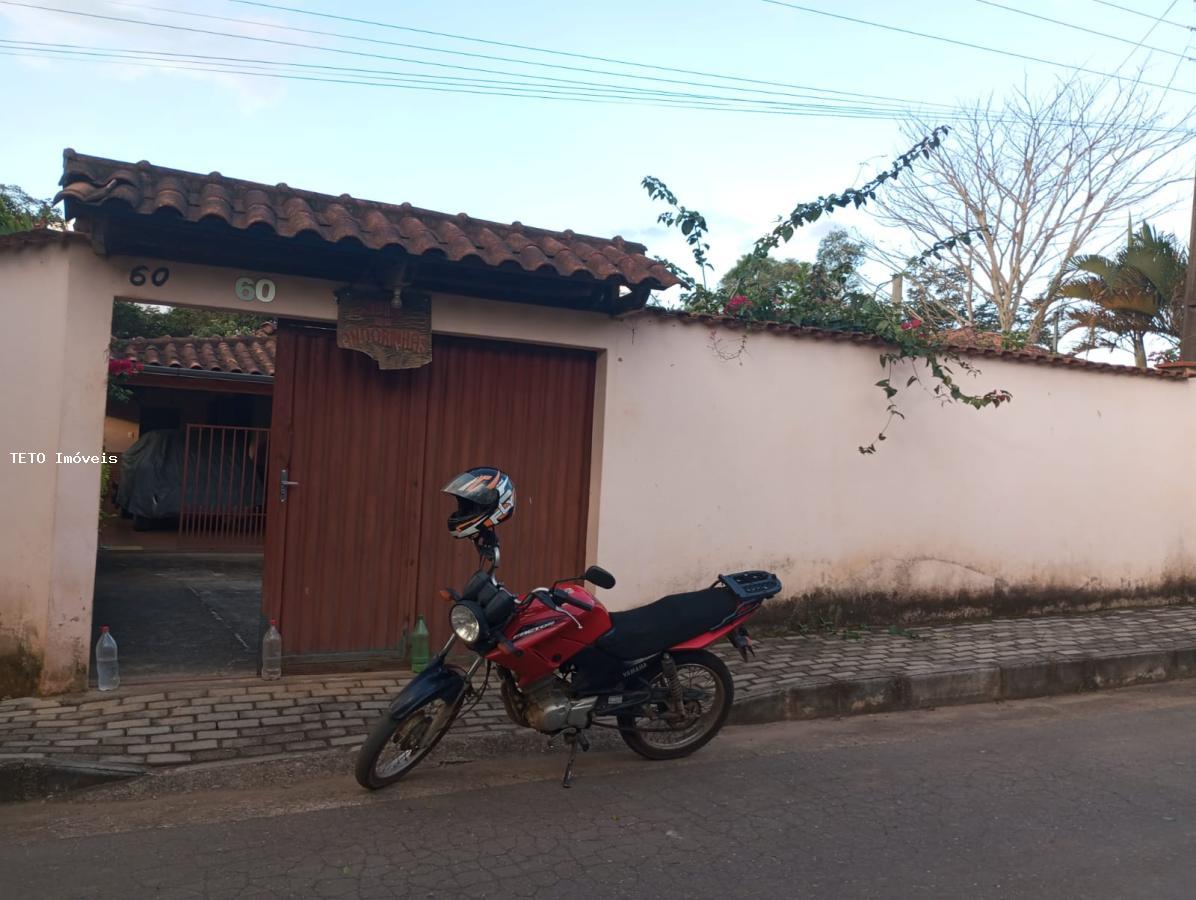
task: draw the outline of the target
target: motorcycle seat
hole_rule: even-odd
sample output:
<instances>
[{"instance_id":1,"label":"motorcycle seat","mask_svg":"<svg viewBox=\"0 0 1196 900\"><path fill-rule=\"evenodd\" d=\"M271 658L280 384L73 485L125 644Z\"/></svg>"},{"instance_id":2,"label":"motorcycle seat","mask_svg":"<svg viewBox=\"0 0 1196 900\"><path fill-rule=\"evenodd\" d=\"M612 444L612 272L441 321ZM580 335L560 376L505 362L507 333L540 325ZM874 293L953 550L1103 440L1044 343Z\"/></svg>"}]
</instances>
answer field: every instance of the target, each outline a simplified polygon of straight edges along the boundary
<instances>
[{"instance_id":1,"label":"motorcycle seat","mask_svg":"<svg viewBox=\"0 0 1196 900\"><path fill-rule=\"evenodd\" d=\"M595 642L601 650L623 660L633 660L653 655L697 636L718 626L734 611L738 603L737 598L726 588L720 586L699 591L669 595L645 606L626 611L610 613L612 628Z\"/></svg>"}]
</instances>

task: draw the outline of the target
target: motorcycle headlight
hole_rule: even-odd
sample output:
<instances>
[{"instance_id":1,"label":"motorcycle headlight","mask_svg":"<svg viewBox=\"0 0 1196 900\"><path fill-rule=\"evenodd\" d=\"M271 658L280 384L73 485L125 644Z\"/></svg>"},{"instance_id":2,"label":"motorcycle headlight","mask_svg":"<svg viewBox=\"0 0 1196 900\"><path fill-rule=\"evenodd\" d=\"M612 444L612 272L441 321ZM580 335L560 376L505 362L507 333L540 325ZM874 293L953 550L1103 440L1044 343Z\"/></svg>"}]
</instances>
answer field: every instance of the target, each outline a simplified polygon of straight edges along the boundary
<instances>
[{"instance_id":1,"label":"motorcycle headlight","mask_svg":"<svg viewBox=\"0 0 1196 900\"><path fill-rule=\"evenodd\" d=\"M450 614L450 625L456 636L469 645L477 641L481 633L481 623L476 612L468 606L460 603L452 607Z\"/></svg>"}]
</instances>

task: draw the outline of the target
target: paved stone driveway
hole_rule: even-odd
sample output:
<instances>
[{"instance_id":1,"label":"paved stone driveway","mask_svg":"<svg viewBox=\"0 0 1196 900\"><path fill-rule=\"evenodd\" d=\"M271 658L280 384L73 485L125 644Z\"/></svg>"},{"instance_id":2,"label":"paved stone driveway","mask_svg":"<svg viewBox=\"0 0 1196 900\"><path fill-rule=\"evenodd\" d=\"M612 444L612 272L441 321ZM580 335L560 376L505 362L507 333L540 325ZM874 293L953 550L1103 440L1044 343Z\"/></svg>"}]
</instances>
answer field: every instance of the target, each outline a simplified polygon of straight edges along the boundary
<instances>
[{"instance_id":1,"label":"paved stone driveway","mask_svg":"<svg viewBox=\"0 0 1196 900\"><path fill-rule=\"evenodd\" d=\"M156 765L170 765L355 745L410 677L409 673L290 677L272 683L251 679L182 685L128 687L111 695L94 693L49 699L24 698L0 702L0 757L66 756L73 759ZM1173 607L1096 615L996 621L915 629L916 638L883 632L861 633L857 640L835 635L797 636L757 641L757 658L745 664L729 648L719 649L735 675L737 701L759 699L796 686L863 683L880 678L974 671L1009 665L1196 649L1196 607ZM492 682L488 696L453 728L453 735L472 735L512 731Z\"/></svg>"},{"instance_id":2,"label":"paved stone driveway","mask_svg":"<svg viewBox=\"0 0 1196 900\"><path fill-rule=\"evenodd\" d=\"M770 639L754 665L733 667L739 694L774 690L791 684L812 683L820 678L859 679L973 669L996 665L1011 665L1196 647L1196 607L1183 606L1085 615L996 620L967 624L911 628L916 638L890 635L886 632L861 632L859 640L844 640L840 635L810 637L798 636Z\"/></svg>"}]
</instances>

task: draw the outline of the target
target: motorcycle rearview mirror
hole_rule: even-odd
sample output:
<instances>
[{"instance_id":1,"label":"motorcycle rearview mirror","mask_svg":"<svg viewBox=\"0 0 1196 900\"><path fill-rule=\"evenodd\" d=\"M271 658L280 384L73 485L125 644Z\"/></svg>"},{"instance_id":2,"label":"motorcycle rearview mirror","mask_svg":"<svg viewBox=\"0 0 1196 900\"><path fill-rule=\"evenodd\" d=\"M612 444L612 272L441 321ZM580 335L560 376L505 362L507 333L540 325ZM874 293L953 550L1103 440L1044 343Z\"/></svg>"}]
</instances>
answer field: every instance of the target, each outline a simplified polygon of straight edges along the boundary
<instances>
[{"instance_id":1,"label":"motorcycle rearview mirror","mask_svg":"<svg viewBox=\"0 0 1196 900\"><path fill-rule=\"evenodd\" d=\"M583 578L587 581L602 589L610 589L614 587L616 583L615 577L610 573L599 566L595 565L589 567L584 574Z\"/></svg>"}]
</instances>

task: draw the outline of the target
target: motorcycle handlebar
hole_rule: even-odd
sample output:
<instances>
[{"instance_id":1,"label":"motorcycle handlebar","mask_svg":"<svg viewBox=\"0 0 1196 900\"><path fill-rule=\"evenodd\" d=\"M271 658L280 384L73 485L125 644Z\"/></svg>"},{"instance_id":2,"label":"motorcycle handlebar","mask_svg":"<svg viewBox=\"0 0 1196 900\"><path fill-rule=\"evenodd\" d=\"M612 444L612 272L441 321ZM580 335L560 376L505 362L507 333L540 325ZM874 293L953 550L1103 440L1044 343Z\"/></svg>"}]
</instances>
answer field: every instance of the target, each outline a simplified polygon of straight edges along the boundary
<instances>
[{"instance_id":1,"label":"motorcycle handlebar","mask_svg":"<svg viewBox=\"0 0 1196 900\"><path fill-rule=\"evenodd\" d=\"M559 603L572 605L585 611L590 611L594 609L594 604L576 598L564 591L559 589L553 589L553 598Z\"/></svg>"}]
</instances>

